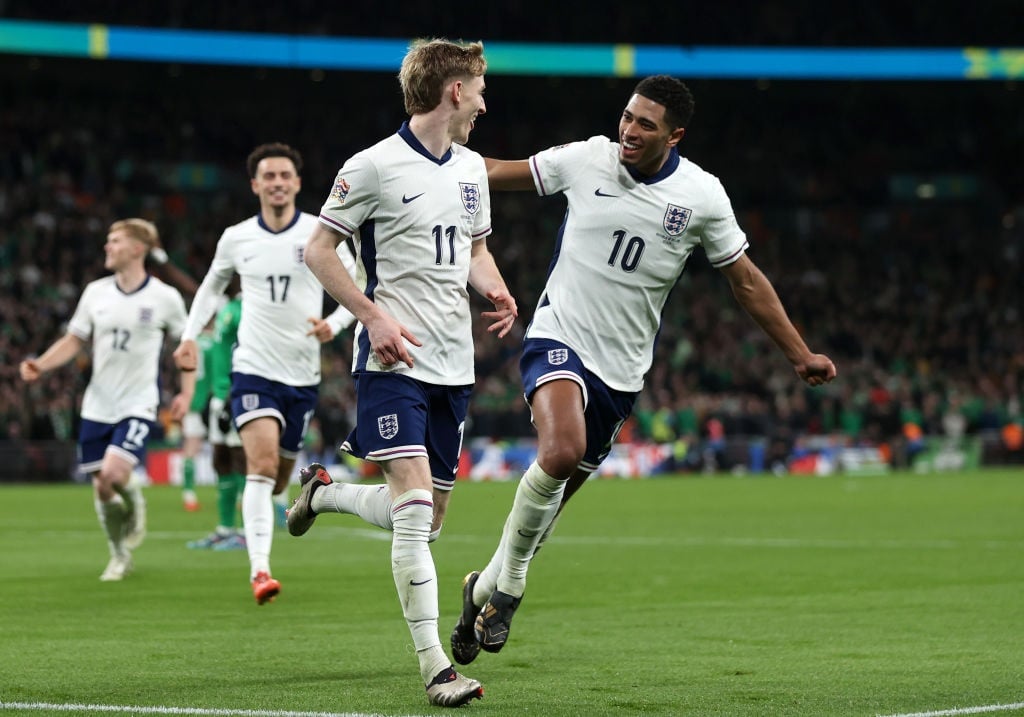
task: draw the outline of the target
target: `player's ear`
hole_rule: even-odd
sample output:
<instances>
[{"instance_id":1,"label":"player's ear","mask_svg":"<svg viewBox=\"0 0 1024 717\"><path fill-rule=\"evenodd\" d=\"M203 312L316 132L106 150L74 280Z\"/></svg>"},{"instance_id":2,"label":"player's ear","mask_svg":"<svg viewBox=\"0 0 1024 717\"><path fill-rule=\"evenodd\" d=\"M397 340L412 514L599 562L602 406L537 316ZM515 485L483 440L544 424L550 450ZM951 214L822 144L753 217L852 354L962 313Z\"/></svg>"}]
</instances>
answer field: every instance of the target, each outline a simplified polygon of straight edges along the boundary
<instances>
[{"instance_id":1,"label":"player's ear","mask_svg":"<svg viewBox=\"0 0 1024 717\"><path fill-rule=\"evenodd\" d=\"M672 131L669 136L667 143L668 146L672 147L677 146L682 139L685 133L685 128L679 127Z\"/></svg>"},{"instance_id":2,"label":"player's ear","mask_svg":"<svg viewBox=\"0 0 1024 717\"><path fill-rule=\"evenodd\" d=\"M461 80L454 80L448 89L449 96L454 106L457 107L461 104L461 95L463 84Z\"/></svg>"},{"instance_id":3,"label":"player's ear","mask_svg":"<svg viewBox=\"0 0 1024 717\"><path fill-rule=\"evenodd\" d=\"M258 196L259 192L256 179L255 177L250 179L250 184L251 190L253 194Z\"/></svg>"}]
</instances>

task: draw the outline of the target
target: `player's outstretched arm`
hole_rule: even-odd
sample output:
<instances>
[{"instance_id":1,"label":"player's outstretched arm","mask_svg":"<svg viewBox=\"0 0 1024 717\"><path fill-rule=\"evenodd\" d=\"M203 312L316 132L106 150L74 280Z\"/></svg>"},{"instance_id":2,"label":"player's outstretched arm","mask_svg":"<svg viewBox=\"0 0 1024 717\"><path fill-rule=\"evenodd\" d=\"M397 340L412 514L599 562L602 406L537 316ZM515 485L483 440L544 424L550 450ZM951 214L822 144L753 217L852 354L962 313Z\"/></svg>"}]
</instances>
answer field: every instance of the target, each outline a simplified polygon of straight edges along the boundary
<instances>
[{"instance_id":1,"label":"player's outstretched arm","mask_svg":"<svg viewBox=\"0 0 1024 717\"><path fill-rule=\"evenodd\" d=\"M499 338L503 338L509 333L518 315L517 305L514 298L509 291L492 255L487 248L485 238L473 243L472 248L469 278L469 284L480 294L492 302L496 310L483 312L481 316L492 321L488 328L489 332L498 332Z\"/></svg>"},{"instance_id":2,"label":"player's outstretched arm","mask_svg":"<svg viewBox=\"0 0 1024 717\"><path fill-rule=\"evenodd\" d=\"M488 183L491 190L507 191L522 190L536 190L528 160L499 160L491 158L484 158L487 171Z\"/></svg>"},{"instance_id":3,"label":"player's outstretched arm","mask_svg":"<svg viewBox=\"0 0 1024 717\"><path fill-rule=\"evenodd\" d=\"M84 345L84 341L73 334L67 333L56 341L38 358L33 357L27 358L19 364L19 373L22 379L27 382L33 382L39 379L42 375L67 363L79 353Z\"/></svg>"},{"instance_id":4,"label":"player's outstretched arm","mask_svg":"<svg viewBox=\"0 0 1024 717\"><path fill-rule=\"evenodd\" d=\"M784 353L801 379L813 387L832 381L836 376L836 369L832 361L825 355L812 353L789 318L772 284L747 255L743 253L737 261L721 268L730 283L734 296L747 312Z\"/></svg>"}]
</instances>

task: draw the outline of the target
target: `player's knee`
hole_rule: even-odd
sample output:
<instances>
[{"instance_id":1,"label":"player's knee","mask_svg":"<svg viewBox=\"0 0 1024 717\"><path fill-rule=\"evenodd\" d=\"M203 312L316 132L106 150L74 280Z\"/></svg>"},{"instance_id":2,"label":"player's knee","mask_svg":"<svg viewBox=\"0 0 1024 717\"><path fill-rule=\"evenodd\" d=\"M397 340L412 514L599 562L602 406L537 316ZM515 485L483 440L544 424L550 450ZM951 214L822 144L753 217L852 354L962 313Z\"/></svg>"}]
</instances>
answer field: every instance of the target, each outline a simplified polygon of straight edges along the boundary
<instances>
[{"instance_id":1,"label":"player's knee","mask_svg":"<svg viewBox=\"0 0 1024 717\"><path fill-rule=\"evenodd\" d=\"M543 446L538 452L537 462L545 472L555 478L562 479L567 479L576 469L583 457L585 449L585 442L576 443L571 441L556 441Z\"/></svg>"}]
</instances>

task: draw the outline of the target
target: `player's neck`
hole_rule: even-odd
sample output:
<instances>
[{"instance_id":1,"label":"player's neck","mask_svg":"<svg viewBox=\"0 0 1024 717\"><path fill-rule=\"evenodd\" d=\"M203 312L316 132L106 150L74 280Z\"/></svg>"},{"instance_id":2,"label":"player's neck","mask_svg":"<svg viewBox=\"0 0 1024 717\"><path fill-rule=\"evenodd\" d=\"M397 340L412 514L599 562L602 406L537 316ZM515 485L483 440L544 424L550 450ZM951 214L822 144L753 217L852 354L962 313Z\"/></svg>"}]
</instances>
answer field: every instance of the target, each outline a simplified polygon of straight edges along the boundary
<instances>
[{"instance_id":1,"label":"player's neck","mask_svg":"<svg viewBox=\"0 0 1024 717\"><path fill-rule=\"evenodd\" d=\"M262 206L260 212L263 223L273 232L278 232L284 229L294 220L297 210L295 204L291 204L283 206Z\"/></svg>"},{"instance_id":2,"label":"player's neck","mask_svg":"<svg viewBox=\"0 0 1024 717\"><path fill-rule=\"evenodd\" d=\"M442 158L452 146L452 139L448 131L449 123L449 118L441 116L437 111L428 113L412 115L408 123L409 128L425 149L437 158Z\"/></svg>"},{"instance_id":3,"label":"player's neck","mask_svg":"<svg viewBox=\"0 0 1024 717\"><path fill-rule=\"evenodd\" d=\"M147 273L143 265L139 264L122 269L115 272L115 281L119 289L125 293L131 293L137 290L145 281L147 277Z\"/></svg>"}]
</instances>

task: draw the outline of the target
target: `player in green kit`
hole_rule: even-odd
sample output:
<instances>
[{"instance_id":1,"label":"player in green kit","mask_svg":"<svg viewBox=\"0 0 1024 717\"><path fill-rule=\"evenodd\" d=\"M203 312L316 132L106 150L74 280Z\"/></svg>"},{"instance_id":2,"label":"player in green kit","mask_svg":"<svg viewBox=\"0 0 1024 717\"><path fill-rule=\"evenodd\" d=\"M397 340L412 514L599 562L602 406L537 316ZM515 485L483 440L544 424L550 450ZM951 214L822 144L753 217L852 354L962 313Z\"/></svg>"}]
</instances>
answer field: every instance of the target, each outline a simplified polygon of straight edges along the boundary
<instances>
[{"instance_id":1,"label":"player in green kit","mask_svg":"<svg viewBox=\"0 0 1024 717\"><path fill-rule=\"evenodd\" d=\"M236 289L229 302L217 313L209 349L202 349L210 390L208 423L209 429L208 438L213 450L213 466L217 476L218 498L218 524L214 532L204 538L188 543L188 548L223 550L246 549L245 538L236 527L238 499L245 485L245 458L240 439L231 419L228 402L231 388L230 376L232 352L236 343L241 314L241 298Z\"/></svg>"}]
</instances>

